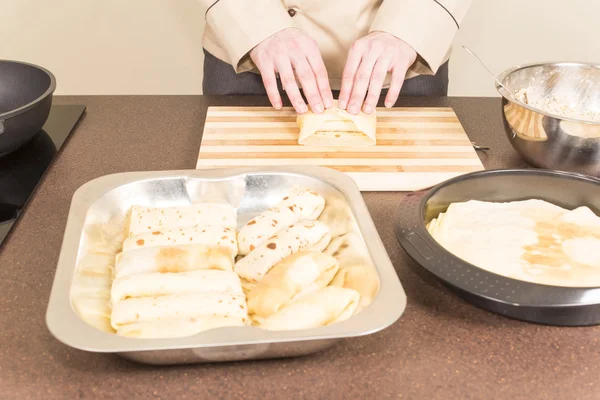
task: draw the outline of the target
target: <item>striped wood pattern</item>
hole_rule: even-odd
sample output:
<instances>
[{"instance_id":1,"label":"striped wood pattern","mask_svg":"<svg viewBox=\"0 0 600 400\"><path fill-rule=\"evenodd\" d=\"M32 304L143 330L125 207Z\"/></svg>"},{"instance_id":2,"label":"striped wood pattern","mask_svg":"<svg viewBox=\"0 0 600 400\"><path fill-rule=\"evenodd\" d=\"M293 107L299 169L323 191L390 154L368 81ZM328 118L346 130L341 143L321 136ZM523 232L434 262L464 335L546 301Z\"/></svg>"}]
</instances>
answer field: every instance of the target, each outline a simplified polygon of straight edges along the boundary
<instances>
[{"instance_id":1,"label":"striped wood pattern","mask_svg":"<svg viewBox=\"0 0 600 400\"><path fill-rule=\"evenodd\" d=\"M348 173L363 191L407 191L418 190L432 186L445 180L466 173L485 169L452 108L411 108L377 109L377 146L361 148L331 148L302 146L297 143L299 132L296 122L296 115L292 108L277 111L267 107L209 107L196 169L249 166L314 165L324 166Z\"/></svg>"}]
</instances>

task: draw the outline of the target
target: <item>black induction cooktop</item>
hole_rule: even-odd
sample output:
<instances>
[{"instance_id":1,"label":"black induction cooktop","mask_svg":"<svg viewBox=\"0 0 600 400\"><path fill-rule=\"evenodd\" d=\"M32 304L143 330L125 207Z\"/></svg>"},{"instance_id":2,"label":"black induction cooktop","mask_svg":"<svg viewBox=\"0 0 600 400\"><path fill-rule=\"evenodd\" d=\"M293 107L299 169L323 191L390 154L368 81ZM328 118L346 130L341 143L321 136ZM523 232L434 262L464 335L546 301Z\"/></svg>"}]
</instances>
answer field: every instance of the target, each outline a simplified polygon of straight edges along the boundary
<instances>
[{"instance_id":1,"label":"black induction cooktop","mask_svg":"<svg viewBox=\"0 0 600 400\"><path fill-rule=\"evenodd\" d=\"M4 241L43 177L83 114L86 107L82 105L54 105L51 109L48 120L41 130L28 142L12 153L0 157L0 247Z\"/></svg>"}]
</instances>

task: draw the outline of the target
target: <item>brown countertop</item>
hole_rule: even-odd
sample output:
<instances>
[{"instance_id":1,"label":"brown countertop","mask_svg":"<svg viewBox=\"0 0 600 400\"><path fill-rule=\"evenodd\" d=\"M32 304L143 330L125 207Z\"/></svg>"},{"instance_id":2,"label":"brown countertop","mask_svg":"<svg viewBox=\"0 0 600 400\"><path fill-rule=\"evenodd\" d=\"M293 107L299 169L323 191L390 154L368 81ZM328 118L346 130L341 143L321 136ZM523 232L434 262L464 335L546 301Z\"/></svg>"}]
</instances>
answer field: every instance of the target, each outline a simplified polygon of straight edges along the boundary
<instances>
[{"instance_id":1,"label":"brown countertop","mask_svg":"<svg viewBox=\"0 0 600 400\"><path fill-rule=\"evenodd\" d=\"M364 193L369 209L408 296L408 306L400 320L388 329L370 336L344 341L325 352L297 359L159 368L135 364L115 355L87 353L69 348L53 338L45 326L45 314L71 198L78 186L98 176L122 171L180 169L194 168L207 105L266 104L263 99L149 96L110 96L106 97L63 97L56 100L57 104L82 103L88 106L87 113L47 176L0 252L0 399L99 398L313 398L334 399L349 398L468 399L600 399L600 328L565 328L541 326L508 319L477 308L461 300L439 286L423 280L411 267L412 263L397 242L393 232L393 215L403 193ZM506 140L501 123L498 99L467 98L439 99L402 99L403 106L453 106L472 140L492 148L488 156L481 157L487 168L524 166Z\"/></svg>"}]
</instances>

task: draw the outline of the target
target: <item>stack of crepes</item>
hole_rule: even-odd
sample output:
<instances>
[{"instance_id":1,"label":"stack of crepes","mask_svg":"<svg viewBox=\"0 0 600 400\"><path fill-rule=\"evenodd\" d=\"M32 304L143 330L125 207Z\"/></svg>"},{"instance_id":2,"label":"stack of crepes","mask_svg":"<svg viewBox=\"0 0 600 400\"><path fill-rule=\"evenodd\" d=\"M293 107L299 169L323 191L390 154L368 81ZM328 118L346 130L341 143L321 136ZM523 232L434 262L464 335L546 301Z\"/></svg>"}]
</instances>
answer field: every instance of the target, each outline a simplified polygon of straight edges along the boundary
<instances>
[{"instance_id":1,"label":"stack of crepes","mask_svg":"<svg viewBox=\"0 0 600 400\"><path fill-rule=\"evenodd\" d=\"M180 207L154 208L135 205L131 209L125 225L126 238L123 244L123 251L117 255L110 299L112 309L111 324L118 335L142 338L155 338L188 336L208 329L225 326L240 326L247 323L247 310L245 298L239 278L233 271L233 262L238 250L236 235L237 209L225 204L194 204Z\"/></svg>"},{"instance_id":2,"label":"stack of crepes","mask_svg":"<svg viewBox=\"0 0 600 400\"><path fill-rule=\"evenodd\" d=\"M529 282L556 286L595 287L600 286L600 218L589 207L580 207L573 210L569 210L539 199L533 199L524 201L500 202L471 201L451 203L446 212L440 214L427 225L428 232L446 249L458 257L478 267L503 276Z\"/></svg>"},{"instance_id":3,"label":"stack of crepes","mask_svg":"<svg viewBox=\"0 0 600 400\"><path fill-rule=\"evenodd\" d=\"M308 189L295 188L277 204L249 221L238 233L240 255L244 256L236 264L234 270L240 277L246 290L248 310L254 325L270 330L290 330L314 328L345 320L369 303L378 289L378 277L373 268L361 238L355 232L354 219L346 203L340 199L332 199L328 206L322 196ZM349 247L353 245L359 246L357 252L347 251L343 256L342 246ZM358 241L350 242L346 234L355 234ZM366 277L370 284L357 281ZM366 257L356 257L357 253Z\"/></svg>"}]
</instances>

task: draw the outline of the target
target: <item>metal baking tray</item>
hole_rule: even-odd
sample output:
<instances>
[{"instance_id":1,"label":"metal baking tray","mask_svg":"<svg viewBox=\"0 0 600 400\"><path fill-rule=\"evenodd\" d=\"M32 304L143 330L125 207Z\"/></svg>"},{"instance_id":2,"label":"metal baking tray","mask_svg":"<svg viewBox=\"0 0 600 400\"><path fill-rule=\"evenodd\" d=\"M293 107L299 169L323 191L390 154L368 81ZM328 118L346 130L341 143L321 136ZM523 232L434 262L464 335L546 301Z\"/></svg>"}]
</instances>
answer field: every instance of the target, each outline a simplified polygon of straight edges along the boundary
<instances>
[{"instance_id":1,"label":"metal baking tray","mask_svg":"<svg viewBox=\"0 0 600 400\"><path fill-rule=\"evenodd\" d=\"M399 207L396 226L396 235L403 248L429 275L433 275L459 296L481 308L513 318L541 324L564 326L583 326L600 324L600 287L561 287L530 283L501 276L479 268L458 258L443 248L427 231L426 225L440 213L445 211L451 203L472 200L499 202L532 199L542 199L568 209L573 209L579 206L587 206L596 213L600 215L600 180L582 175L555 171L526 169L528 170L492 170L472 173L441 183L429 191L408 195Z\"/></svg>"},{"instance_id":2,"label":"metal baking tray","mask_svg":"<svg viewBox=\"0 0 600 400\"><path fill-rule=\"evenodd\" d=\"M82 185L73 196L46 316L47 325L50 331L58 340L71 347L92 352L117 353L128 359L143 363L160 365L289 357L309 354L328 348L341 339L371 334L384 329L399 319L407 305L405 293L356 184L344 174L331 169L304 166L261 169L249 168L122 173L101 177ZM145 339L121 337L95 328L80 319L71 303L70 292L76 265L87 240L84 229L89 224L102 222L125 214L131 205L169 206L211 201L228 203L238 208L238 222L240 226L263 210L275 204L292 185L301 185L312 189L327 197L341 197L347 200L380 278L380 289L372 303L360 313L342 322L319 328L294 331L268 331L253 327L225 327L206 331L190 337L171 339Z\"/></svg>"}]
</instances>

